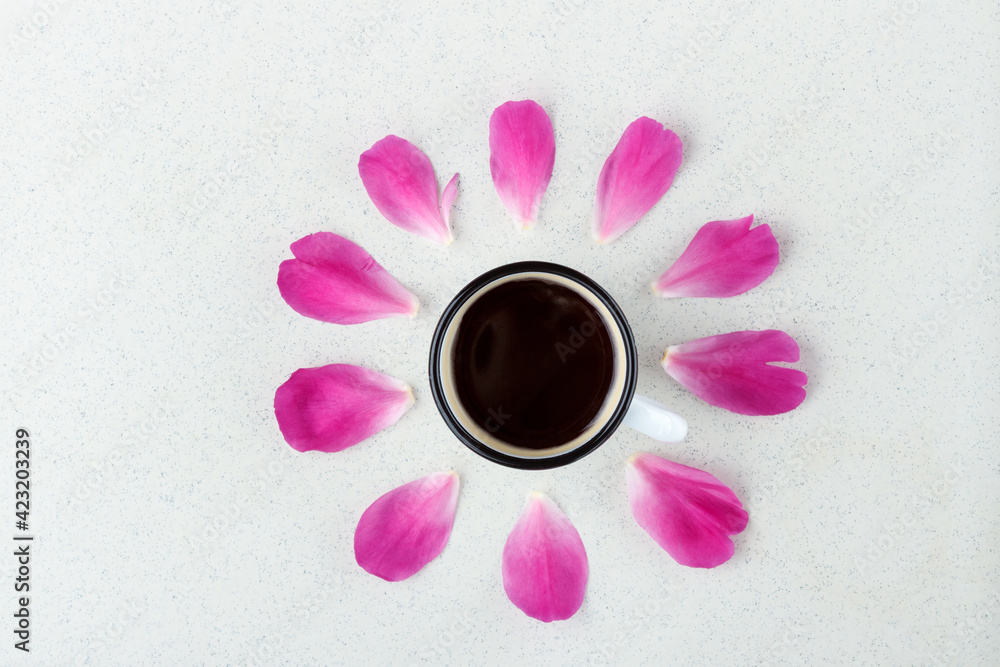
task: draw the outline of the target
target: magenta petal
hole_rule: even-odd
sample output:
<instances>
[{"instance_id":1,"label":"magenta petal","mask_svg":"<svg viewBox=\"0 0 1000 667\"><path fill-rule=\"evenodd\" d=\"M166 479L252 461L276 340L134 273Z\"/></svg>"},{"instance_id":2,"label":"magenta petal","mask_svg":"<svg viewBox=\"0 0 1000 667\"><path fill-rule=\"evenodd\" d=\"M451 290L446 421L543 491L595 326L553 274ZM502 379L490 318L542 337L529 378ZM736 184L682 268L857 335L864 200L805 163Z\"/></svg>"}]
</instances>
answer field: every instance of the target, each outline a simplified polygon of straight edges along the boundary
<instances>
[{"instance_id":1,"label":"magenta petal","mask_svg":"<svg viewBox=\"0 0 1000 667\"><path fill-rule=\"evenodd\" d=\"M729 536L742 532L747 525L748 515L733 492L716 478L707 472L672 462L650 453L637 453L630 458L626 467L627 492L631 509L638 524L679 564L692 567L713 568L729 560L734 555L734 545Z\"/></svg>"},{"instance_id":2,"label":"magenta petal","mask_svg":"<svg viewBox=\"0 0 1000 667\"><path fill-rule=\"evenodd\" d=\"M344 238L332 233L320 232L305 237L290 245L295 258L281 263L277 282L282 298L298 313L314 319L337 324L354 324L397 315L415 316L419 305L418 300L399 283L361 247Z\"/></svg>"},{"instance_id":3,"label":"magenta petal","mask_svg":"<svg viewBox=\"0 0 1000 667\"><path fill-rule=\"evenodd\" d=\"M762 282L774 272L779 260L778 244L768 224L762 225L750 230L753 219L751 215L741 219L710 222L701 227L679 258L654 284L654 290L662 297L729 297L744 293Z\"/></svg>"},{"instance_id":4,"label":"magenta petal","mask_svg":"<svg viewBox=\"0 0 1000 667\"><path fill-rule=\"evenodd\" d=\"M366 368L343 364L334 364L326 366L296 370L276 391L274 402L275 414L281 431L287 443L297 451L312 451L337 452L355 444L396 422L414 403L413 395L407 384L395 378Z\"/></svg>"},{"instance_id":5,"label":"magenta petal","mask_svg":"<svg viewBox=\"0 0 1000 667\"><path fill-rule=\"evenodd\" d=\"M406 140L394 135L390 135L377 142L360 156L358 170L365 188L376 207L385 218L398 227L445 245L451 243L453 237L444 209L450 207L439 201L437 184L431 161L422 151ZM454 200L455 178L449 185L452 189L449 199Z\"/></svg>"},{"instance_id":6,"label":"magenta petal","mask_svg":"<svg viewBox=\"0 0 1000 667\"><path fill-rule=\"evenodd\" d=\"M540 105L531 100L507 102L496 108L491 116L489 141L491 173L496 190L507 210L523 229L534 228L541 200L552 176L555 153L555 142L553 128L548 115Z\"/></svg>"},{"instance_id":7,"label":"magenta petal","mask_svg":"<svg viewBox=\"0 0 1000 667\"><path fill-rule=\"evenodd\" d=\"M412 576L440 554L447 543L453 526L459 492L459 481L456 473L449 471L436 473L401 486L380 497L365 510L360 519L354 537L354 548L357 563L366 571L388 581L400 581Z\"/></svg>"},{"instance_id":8,"label":"magenta petal","mask_svg":"<svg viewBox=\"0 0 1000 667\"><path fill-rule=\"evenodd\" d=\"M675 133L649 117L642 117L630 124L602 168L597 187L593 236L601 243L609 243L626 231L654 206L670 187L681 162L682 154L682 143Z\"/></svg>"},{"instance_id":9,"label":"magenta petal","mask_svg":"<svg viewBox=\"0 0 1000 667\"><path fill-rule=\"evenodd\" d=\"M745 331L707 337L668 348L661 364L667 373L700 398L713 405L744 415L772 415L790 411L802 403L806 394L804 387L808 378L804 372L789 368L771 365L767 362L794 362L799 360L799 347L788 334L777 330Z\"/></svg>"},{"instance_id":10,"label":"magenta petal","mask_svg":"<svg viewBox=\"0 0 1000 667\"><path fill-rule=\"evenodd\" d=\"M502 573L504 590L512 603L530 617L546 622L566 619L574 615L583 603L589 571L587 556L580 536L567 517L550 498L540 493L532 493L505 544L502 559Z\"/></svg>"}]
</instances>

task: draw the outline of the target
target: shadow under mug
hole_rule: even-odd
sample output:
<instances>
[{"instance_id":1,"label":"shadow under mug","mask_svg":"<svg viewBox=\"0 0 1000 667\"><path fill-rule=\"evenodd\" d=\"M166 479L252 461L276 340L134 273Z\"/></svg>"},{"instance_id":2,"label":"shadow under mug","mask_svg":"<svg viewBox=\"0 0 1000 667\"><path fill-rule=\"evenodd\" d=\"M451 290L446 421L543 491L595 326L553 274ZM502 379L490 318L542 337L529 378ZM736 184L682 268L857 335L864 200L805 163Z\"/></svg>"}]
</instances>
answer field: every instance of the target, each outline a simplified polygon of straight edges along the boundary
<instances>
[{"instance_id":1,"label":"shadow under mug","mask_svg":"<svg viewBox=\"0 0 1000 667\"><path fill-rule=\"evenodd\" d=\"M637 376L637 357L633 334L622 310L602 287L582 273L559 264L537 261L524 261L500 266L483 274L464 287L444 310L431 341L429 365L430 386L435 403L448 427L465 445L484 458L508 467L539 470L564 466L592 452L609 438L622 423L663 442L680 442L687 434L686 420L650 399L634 394ZM615 347L615 380L610 387L599 417L578 443L571 441L568 445L539 450L520 448L491 437L488 431L471 419L454 391L453 350L457 330L464 312L482 295L503 282L532 279L561 284L572 289L591 303L601 316L613 339Z\"/></svg>"}]
</instances>

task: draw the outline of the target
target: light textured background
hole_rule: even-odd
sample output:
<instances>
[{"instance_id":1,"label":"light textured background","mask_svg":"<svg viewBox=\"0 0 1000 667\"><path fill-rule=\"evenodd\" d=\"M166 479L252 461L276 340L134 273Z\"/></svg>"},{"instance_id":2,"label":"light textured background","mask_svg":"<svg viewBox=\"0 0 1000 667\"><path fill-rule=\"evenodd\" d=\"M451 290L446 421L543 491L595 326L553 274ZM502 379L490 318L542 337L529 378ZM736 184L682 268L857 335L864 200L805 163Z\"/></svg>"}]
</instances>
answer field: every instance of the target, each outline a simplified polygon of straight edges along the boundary
<instances>
[{"instance_id":1,"label":"light textured background","mask_svg":"<svg viewBox=\"0 0 1000 667\"><path fill-rule=\"evenodd\" d=\"M156 5L133 1L41 0L5 3L0 21L0 162L2 389L2 508L12 516L14 429L33 433L31 528L37 539L32 584L32 655L15 651L7 628L0 663L50 665L679 664L1000 664L998 341L1000 12L994 2L655 2L417 3L213 0ZM564 469L541 473L509 471L475 457L448 433L429 396L424 359L434 320L458 285L496 264L528 258L562 262L590 274L614 293L635 327L642 369L638 389L684 413L692 427L686 443L669 447L623 430L593 455ZM638 528L627 509L622 464L640 449L708 470L733 487L752 516L730 562L710 572L679 567ZM749 419L702 404L656 365L665 345L717 333L768 326L785 329L801 344L809 398L792 414ZM294 369L334 362L369 364L411 382L419 402L397 425L339 455L295 454L282 440L272 413L273 391ZM319 230L337 231L360 243L423 301L420 318L337 327L299 317L280 300L274 278L292 240ZM591 576L584 606L570 621L547 625L528 619L505 599L500 580L501 547L530 490L548 492L574 520L589 553ZM408 581L390 585L359 570L352 556L353 527L371 500L402 483L449 466L464 482L454 532L444 554ZM701 223L753 213L776 230L783 262L766 284L733 299L656 301L646 285L679 254ZM671 191L638 226L611 247L597 247L587 233L597 174L625 125L641 115L652 115L682 136L685 159ZM441 179L461 173L453 246L442 249L389 225L366 197L355 167L361 152L389 132L406 137L428 152ZM534 233L515 232L492 187L488 169L487 118L496 104L529 96L541 102L553 119L557 143L555 174ZM11 626L13 556L0 556L0 611Z\"/></svg>"}]
</instances>

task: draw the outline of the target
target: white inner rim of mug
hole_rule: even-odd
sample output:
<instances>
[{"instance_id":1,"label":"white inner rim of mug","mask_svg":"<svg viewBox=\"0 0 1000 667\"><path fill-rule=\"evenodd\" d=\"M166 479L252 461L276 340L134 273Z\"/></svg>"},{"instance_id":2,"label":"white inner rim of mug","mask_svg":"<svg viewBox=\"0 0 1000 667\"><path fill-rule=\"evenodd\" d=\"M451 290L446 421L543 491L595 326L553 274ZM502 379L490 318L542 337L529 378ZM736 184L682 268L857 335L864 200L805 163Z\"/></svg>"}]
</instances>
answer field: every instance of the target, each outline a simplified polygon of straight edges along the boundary
<instances>
[{"instance_id":1,"label":"white inner rim of mug","mask_svg":"<svg viewBox=\"0 0 1000 667\"><path fill-rule=\"evenodd\" d=\"M584 285L566 277L544 272L524 272L501 277L480 288L463 303L449 323L442 340L439 371L445 399L456 419L468 433L485 445L499 452L518 458L546 458L560 455L575 449L591 440L612 417L624 394L626 349L622 333L606 305ZM536 450L516 447L495 437L473 419L457 397L453 368L453 347L459 326L466 312L476 300L486 292L505 282L535 279L564 286L584 297L600 314L613 342L614 355L612 384L601 408L591 424L583 433L566 443L557 447Z\"/></svg>"}]
</instances>

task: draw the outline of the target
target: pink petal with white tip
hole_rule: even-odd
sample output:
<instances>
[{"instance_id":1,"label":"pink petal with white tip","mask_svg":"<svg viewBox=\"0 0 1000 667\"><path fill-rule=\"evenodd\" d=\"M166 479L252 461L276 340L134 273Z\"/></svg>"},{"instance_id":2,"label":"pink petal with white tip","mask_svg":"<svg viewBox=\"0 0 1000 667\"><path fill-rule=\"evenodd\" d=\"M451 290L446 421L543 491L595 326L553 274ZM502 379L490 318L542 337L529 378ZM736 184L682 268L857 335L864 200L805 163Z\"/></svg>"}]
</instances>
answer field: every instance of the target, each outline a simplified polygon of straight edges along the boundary
<instances>
[{"instance_id":1,"label":"pink petal with white tip","mask_svg":"<svg viewBox=\"0 0 1000 667\"><path fill-rule=\"evenodd\" d=\"M555 153L555 142L553 128L549 117L543 108L532 100L506 102L495 109L490 120L490 170L497 193L508 211L522 228L529 229L535 227L540 203L550 181L553 169Z\"/></svg>"},{"instance_id":2,"label":"pink petal with white tip","mask_svg":"<svg viewBox=\"0 0 1000 667\"><path fill-rule=\"evenodd\" d=\"M298 313L314 319L337 324L354 324L392 316L415 316L419 305L418 300L398 282L362 248L347 239L328 232L320 232L302 238L290 246L295 258L281 262L277 283L282 297Z\"/></svg>"},{"instance_id":3,"label":"pink petal with white tip","mask_svg":"<svg viewBox=\"0 0 1000 667\"><path fill-rule=\"evenodd\" d=\"M630 458L626 467L627 492L631 509L638 524L679 564L691 567L712 568L728 561L734 555L734 545L729 536L743 532L748 522L748 515L733 492L716 478L707 472L672 462L650 453L637 453Z\"/></svg>"},{"instance_id":4,"label":"pink petal with white tip","mask_svg":"<svg viewBox=\"0 0 1000 667\"><path fill-rule=\"evenodd\" d=\"M700 398L713 405L744 415L772 415L787 412L801 404L806 395L804 387L808 380L805 373L795 369L770 365L769 362L794 362L799 360L799 347L788 334L777 330L744 331L708 337L682 344L668 347L661 364L667 373Z\"/></svg>"},{"instance_id":5,"label":"pink petal with white tip","mask_svg":"<svg viewBox=\"0 0 1000 667\"><path fill-rule=\"evenodd\" d=\"M366 368L344 364L333 364L322 367L299 369L275 391L274 408L279 427L287 443L298 451L338 452L363 440L396 422L415 402L408 384L395 378Z\"/></svg>"},{"instance_id":6,"label":"pink petal with white tip","mask_svg":"<svg viewBox=\"0 0 1000 667\"><path fill-rule=\"evenodd\" d=\"M729 297L744 293L763 282L775 269L779 260L778 244L769 226L763 225L750 229L753 219L752 214L742 219L710 222L701 227L679 258L652 286L661 297Z\"/></svg>"},{"instance_id":7,"label":"pink petal with white tip","mask_svg":"<svg viewBox=\"0 0 1000 667\"><path fill-rule=\"evenodd\" d=\"M593 234L600 243L610 243L631 227L658 202L670 187L682 160L682 143L676 134L651 118L641 117L628 126L611 154L606 160L598 180Z\"/></svg>"},{"instance_id":8,"label":"pink petal with white tip","mask_svg":"<svg viewBox=\"0 0 1000 667\"><path fill-rule=\"evenodd\" d=\"M354 548L357 563L366 571L388 581L399 581L408 578L420 570L441 553L448 541L453 526L459 492L459 478L452 470L433 474L398 487L382 496L369 506L361 516L354 537Z\"/></svg>"},{"instance_id":9,"label":"pink petal with white tip","mask_svg":"<svg viewBox=\"0 0 1000 667\"><path fill-rule=\"evenodd\" d=\"M449 212L457 184L457 173L446 188L445 196L439 199L437 183L430 159L419 149L410 142L395 135L388 135L361 155L358 167L363 184L369 196L382 215L396 226L444 245L450 244L453 238L449 222Z\"/></svg>"},{"instance_id":10,"label":"pink petal with white tip","mask_svg":"<svg viewBox=\"0 0 1000 667\"><path fill-rule=\"evenodd\" d=\"M502 573L504 590L512 603L530 617L546 622L566 619L574 615L583 603L589 572L587 556L580 536L567 517L551 499L540 493L532 493L505 544L502 559Z\"/></svg>"}]
</instances>

